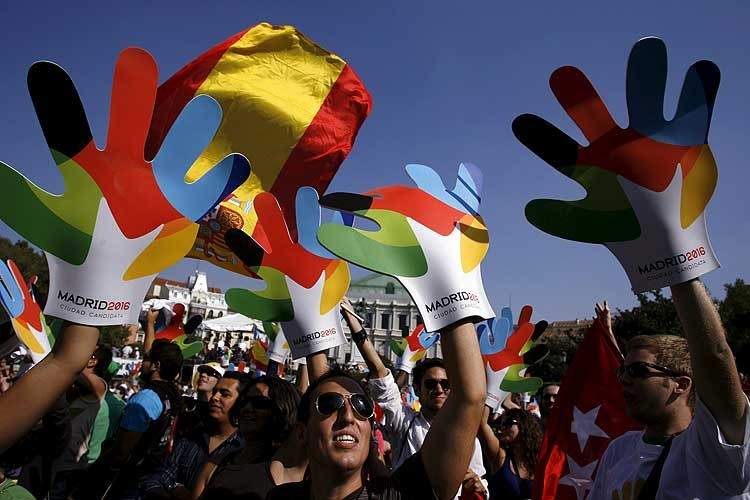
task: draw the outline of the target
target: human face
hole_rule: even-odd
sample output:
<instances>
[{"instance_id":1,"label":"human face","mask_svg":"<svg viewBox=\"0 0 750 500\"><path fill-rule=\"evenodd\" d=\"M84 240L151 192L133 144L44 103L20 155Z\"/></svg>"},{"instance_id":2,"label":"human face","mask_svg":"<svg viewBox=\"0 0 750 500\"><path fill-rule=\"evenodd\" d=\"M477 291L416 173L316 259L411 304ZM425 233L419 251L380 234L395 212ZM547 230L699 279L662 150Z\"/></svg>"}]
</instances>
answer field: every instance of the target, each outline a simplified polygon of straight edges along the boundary
<instances>
[{"instance_id":1,"label":"human face","mask_svg":"<svg viewBox=\"0 0 750 500\"><path fill-rule=\"evenodd\" d=\"M450 388L443 385L444 381L448 380L446 371L441 367L432 367L426 371L420 383L420 403L429 410L436 412L442 408L450 392Z\"/></svg>"},{"instance_id":2,"label":"human face","mask_svg":"<svg viewBox=\"0 0 750 500\"><path fill-rule=\"evenodd\" d=\"M211 394L219 379L214 372L202 371L199 376L196 389L197 392L210 393Z\"/></svg>"},{"instance_id":3,"label":"human face","mask_svg":"<svg viewBox=\"0 0 750 500\"><path fill-rule=\"evenodd\" d=\"M648 369L654 376L643 378L633 378L626 373L619 377L623 390L627 413L632 418L642 423L647 424L661 422L671 414L672 410L671 405L678 395L678 385L674 378L665 375L654 369ZM624 362L626 366L632 363L641 362L659 364L655 356L645 349L635 349L628 351Z\"/></svg>"},{"instance_id":4,"label":"human face","mask_svg":"<svg viewBox=\"0 0 750 500\"><path fill-rule=\"evenodd\" d=\"M248 398L248 402L240 411L239 428L243 436L253 437L262 435L266 440L271 437L267 435L270 423L273 417L273 402L269 396L269 389L267 385L263 383L257 383L247 391Z\"/></svg>"},{"instance_id":5,"label":"human face","mask_svg":"<svg viewBox=\"0 0 750 500\"><path fill-rule=\"evenodd\" d=\"M221 378L217 383L213 390L213 394L209 401L209 416L219 422L225 422L229 421L229 414L231 409L238 397L239 382L235 379L225 378Z\"/></svg>"},{"instance_id":6,"label":"human face","mask_svg":"<svg viewBox=\"0 0 750 500\"><path fill-rule=\"evenodd\" d=\"M497 430L498 439L502 445L508 445L517 439L520 432L519 424L517 418L510 416L505 417L501 417Z\"/></svg>"},{"instance_id":7,"label":"human face","mask_svg":"<svg viewBox=\"0 0 750 500\"><path fill-rule=\"evenodd\" d=\"M346 400L343 406L336 412L327 416L320 415L314 406L318 395L333 392L344 395L363 394L362 390L355 382L345 378L336 378L323 382L317 389L311 400L310 416L305 430L308 452L311 463L315 463L341 474L348 474L360 470L368 458L372 428L369 420L360 420L352 409L350 400Z\"/></svg>"},{"instance_id":8,"label":"human face","mask_svg":"<svg viewBox=\"0 0 750 500\"><path fill-rule=\"evenodd\" d=\"M555 407L557 395L559 391L560 387L556 385L548 385L542 390L540 406L540 411L543 417L548 416Z\"/></svg>"}]
</instances>

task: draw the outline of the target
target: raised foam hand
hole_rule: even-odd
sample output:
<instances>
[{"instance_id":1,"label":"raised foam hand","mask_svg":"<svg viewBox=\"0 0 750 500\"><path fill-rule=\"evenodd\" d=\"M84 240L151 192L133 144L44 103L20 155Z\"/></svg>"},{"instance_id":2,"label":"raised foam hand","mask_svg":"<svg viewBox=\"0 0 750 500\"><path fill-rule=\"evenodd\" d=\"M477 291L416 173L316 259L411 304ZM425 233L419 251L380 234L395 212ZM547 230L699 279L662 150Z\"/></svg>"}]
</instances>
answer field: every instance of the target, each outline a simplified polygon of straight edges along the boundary
<instances>
[{"instance_id":1,"label":"raised foam hand","mask_svg":"<svg viewBox=\"0 0 750 500\"><path fill-rule=\"evenodd\" d=\"M278 323L263 322L264 331L268 337L268 358L278 363L283 364L290 353L290 348L283 331Z\"/></svg>"},{"instance_id":2,"label":"raised foam hand","mask_svg":"<svg viewBox=\"0 0 750 500\"><path fill-rule=\"evenodd\" d=\"M720 77L719 69L710 61L698 61L687 72L674 119L665 120L663 111L667 64L665 44L657 38L645 38L636 43L630 54L627 73L627 104L630 124L626 129L618 126L586 76L575 67L561 67L551 75L550 85L557 99L588 140L589 146L581 146L564 133L538 116L522 114L513 123L514 134L522 143L560 172L582 185L588 194L582 200L568 201L537 199L526 206L526 218L542 231L567 239L607 245L624 267L635 292L655 289L693 279L720 266L708 239L704 211L717 183L717 167L706 140Z\"/></svg>"},{"instance_id":3,"label":"raised foam hand","mask_svg":"<svg viewBox=\"0 0 750 500\"><path fill-rule=\"evenodd\" d=\"M144 147L153 109L158 77L155 61L145 50L130 48L121 52L115 67L107 142L105 149L97 149L81 101L72 80L63 69L50 62L35 63L28 72L28 87L41 126L54 160L63 176L65 189L61 196L45 191L8 165L0 162L0 218L22 236L45 251L50 269L50 292L45 311L50 315L89 325L125 324L137 322L138 308L154 275L184 257L192 246L199 225L194 224L249 176L249 165L242 155L229 155L196 182L188 184L184 179L185 173L214 135L221 120L221 107L209 96L198 96L189 103L178 118L153 161L144 159Z\"/></svg>"},{"instance_id":4,"label":"raised foam hand","mask_svg":"<svg viewBox=\"0 0 750 500\"><path fill-rule=\"evenodd\" d=\"M183 304L177 303L172 308L172 316L169 324L164 328L156 332L155 339L167 340L174 343L180 347L184 359L190 358L198 354L203 349L203 343L200 339L192 342L187 342L187 336L193 333L197 327L201 324L203 319L201 315L194 315L190 317L186 324L184 324L185 308Z\"/></svg>"},{"instance_id":5,"label":"raised foam hand","mask_svg":"<svg viewBox=\"0 0 750 500\"><path fill-rule=\"evenodd\" d=\"M495 335L494 343L484 339L495 332L477 329L480 336L480 346L485 364L487 380L487 394L486 405L497 410L507 395L512 392L533 392L542 385L542 380L534 377L528 378L523 377L525 370L528 366L540 361L548 354L548 348L543 345L534 345L536 341L547 328L547 321L540 321L535 325L530 322L533 311L532 306L526 305L522 309L518 319L518 324L512 334L506 338L503 346L499 349L502 336L506 334L506 323L513 327L512 313L509 308L504 308L499 321L494 322L500 326L499 333Z\"/></svg>"},{"instance_id":6,"label":"raised foam hand","mask_svg":"<svg viewBox=\"0 0 750 500\"><path fill-rule=\"evenodd\" d=\"M292 240L281 210L274 196L269 193L261 193L254 199L254 207L258 216L258 225L255 233L262 235L263 241L255 241L243 231L231 230L226 233L226 241L231 249L250 271L266 282L266 289L257 291L230 288L225 295L227 302L232 309L248 316L265 321L279 321L282 326L294 360L299 358L346 343L338 311L338 305L348 288L350 280L348 265L339 259L321 257L309 251L301 244ZM319 225L320 217L297 221L298 227L302 224Z\"/></svg>"},{"instance_id":7,"label":"raised foam hand","mask_svg":"<svg viewBox=\"0 0 750 500\"><path fill-rule=\"evenodd\" d=\"M398 340L392 339L390 342L390 348L398 356L394 368L410 374L416 363L425 357L428 349L434 345L439 339L439 333L431 333L426 331L423 324L418 324L416 328L406 337Z\"/></svg>"},{"instance_id":8,"label":"raised foam hand","mask_svg":"<svg viewBox=\"0 0 750 500\"><path fill-rule=\"evenodd\" d=\"M268 371L269 358L268 351L268 342L264 342L257 340L253 345L250 351L250 357L252 362L256 369L266 372Z\"/></svg>"},{"instance_id":9,"label":"raised foam hand","mask_svg":"<svg viewBox=\"0 0 750 500\"><path fill-rule=\"evenodd\" d=\"M41 361L51 350L54 339L32 291L32 285L36 282L37 276L32 276L27 285L23 276L14 261L9 259L7 263L0 260L0 302L10 317L13 328L19 340L28 350L34 363Z\"/></svg>"},{"instance_id":10,"label":"raised foam hand","mask_svg":"<svg viewBox=\"0 0 750 500\"><path fill-rule=\"evenodd\" d=\"M408 165L407 170L419 187L392 186L376 189L362 195L346 193L332 193L321 198L320 205L372 220L379 226L379 230L369 231L336 224L323 224L318 231L318 241L335 255L365 268L397 278L407 290L419 309L428 331L436 332L464 318L485 319L495 316L484 292L481 276L480 265L489 247L489 237L484 222L478 214L481 186L481 173L476 167L462 163L456 187L450 190L444 187L437 174L428 167L419 165Z\"/></svg>"}]
</instances>

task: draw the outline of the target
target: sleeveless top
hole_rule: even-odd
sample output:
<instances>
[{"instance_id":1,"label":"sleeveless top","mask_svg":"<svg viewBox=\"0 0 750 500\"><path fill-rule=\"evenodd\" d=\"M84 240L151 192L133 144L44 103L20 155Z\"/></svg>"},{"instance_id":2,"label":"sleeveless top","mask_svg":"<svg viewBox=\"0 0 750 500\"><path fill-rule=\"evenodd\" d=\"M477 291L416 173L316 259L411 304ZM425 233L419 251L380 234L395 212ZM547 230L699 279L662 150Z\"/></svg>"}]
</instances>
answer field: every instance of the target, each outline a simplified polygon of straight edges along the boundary
<instances>
[{"instance_id":1,"label":"sleeveless top","mask_svg":"<svg viewBox=\"0 0 750 500\"><path fill-rule=\"evenodd\" d=\"M523 500L531 498L532 487L533 481L529 479L523 479L511 470L511 462L518 471L512 452L507 451L506 458L501 468L489 478L488 487L490 498L501 498L505 500Z\"/></svg>"}]
</instances>

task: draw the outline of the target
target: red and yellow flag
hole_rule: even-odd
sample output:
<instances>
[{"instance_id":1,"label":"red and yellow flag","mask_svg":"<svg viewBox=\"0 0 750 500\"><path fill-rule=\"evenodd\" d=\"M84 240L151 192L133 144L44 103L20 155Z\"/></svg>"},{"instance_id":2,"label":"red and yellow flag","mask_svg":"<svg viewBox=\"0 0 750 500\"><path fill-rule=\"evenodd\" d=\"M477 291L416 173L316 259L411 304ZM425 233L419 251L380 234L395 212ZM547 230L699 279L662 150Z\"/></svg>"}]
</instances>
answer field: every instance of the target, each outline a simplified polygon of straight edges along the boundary
<instances>
[{"instance_id":1,"label":"red and yellow flag","mask_svg":"<svg viewBox=\"0 0 750 500\"><path fill-rule=\"evenodd\" d=\"M252 200L259 192L268 191L274 194L283 210L290 229L295 230L294 204L297 188L310 185L323 193L352 147L357 131L371 110L371 97L360 79L344 60L320 47L291 26L277 26L261 23L235 35L209 50L184 67L159 87L146 153L147 158L153 157L174 121L190 99L199 94L206 94L215 98L223 108L223 121L214 139L187 173L189 182L199 178L214 164L231 152L240 152L249 159L252 170L250 178L201 222L196 242L188 256L208 261L235 272L248 275L247 270L225 244L223 235L229 228L239 228L252 235L257 219L252 208Z\"/></svg>"}]
</instances>

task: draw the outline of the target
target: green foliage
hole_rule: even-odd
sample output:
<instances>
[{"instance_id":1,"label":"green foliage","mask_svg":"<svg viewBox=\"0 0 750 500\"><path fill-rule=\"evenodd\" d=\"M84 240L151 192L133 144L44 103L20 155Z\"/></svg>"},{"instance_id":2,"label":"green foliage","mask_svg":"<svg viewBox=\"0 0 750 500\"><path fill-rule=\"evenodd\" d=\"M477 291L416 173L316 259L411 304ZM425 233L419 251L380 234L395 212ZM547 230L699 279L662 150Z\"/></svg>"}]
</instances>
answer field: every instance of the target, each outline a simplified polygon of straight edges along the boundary
<instances>
[{"instance_id":1,"label":"green foliage","mask_svg":"<svg viewBox=\"0 0 750 500\"><path fill-rule=\"evenodd\" d=\"M540 377L545 382L560 382L564 375L583 338L585 330L579 330L575 331L571 329L563 335L548 336L542 337L542 342L548 347L550 351L547 357L543 360L535 365L530 366L527 371L531 376Z\"/></svg>"},{"instance_id":2,"label":"green foliage","mask_svg":"<svg viewBox=\"0 0 750 500\"><path fill-rule=\"evenodd\" d=\"M741 279L737 279L734 283L724 285L726 296L719 306L719 311L727 333L728 341L736 357L739 371L745 373L750 373L750 286Z\"/></svg>"},{"instance_id":3,"label":"green foliage","mask_svg":"<svg viewBox=\"0 0 750 500\"><path fill-rule=\"evenodd\" d=\"M111 346L120 348L124 346L129 336L129 329L125 326L120 325L116 326L105 326L100 328L100 335L99 344L108 344Z\"/></svg>"},{"instance_id":4,"label":"green foliage","mask_svg":"<svg viewBox=\"0 0 750 500\"><path fill-rule=\"evenodd\" d=\"M654 292L641 293L637 295L639 305L629 310L618 310L613 319L613 329L619 342L626 341L638 335L668 334L682 336L682 329L678 319L676 310L671 299L664 296L660 289L659 290Z\"/></svg>"},{"instance_id":5,"label":"green foliage","mask_svg":"<svg viewBox=\"0 0 750 500\"><path fill-rule=\"evenodd\" d=\"M24 277L28 279L34 275L38 276L37 288L42 296L46 297L49 286L49 274L46 259L44 255L35 251L25 240L19 240L14 243L10 240L0 236L0 257L4 260L11 259L15 261Z\"/></svg>"}]
</instances>

